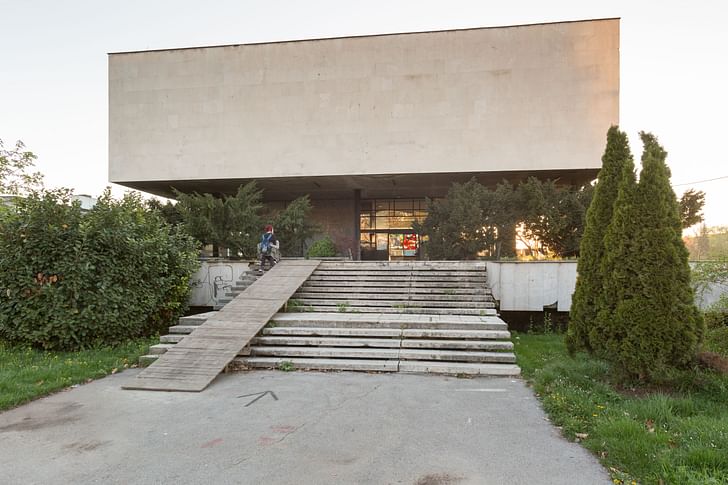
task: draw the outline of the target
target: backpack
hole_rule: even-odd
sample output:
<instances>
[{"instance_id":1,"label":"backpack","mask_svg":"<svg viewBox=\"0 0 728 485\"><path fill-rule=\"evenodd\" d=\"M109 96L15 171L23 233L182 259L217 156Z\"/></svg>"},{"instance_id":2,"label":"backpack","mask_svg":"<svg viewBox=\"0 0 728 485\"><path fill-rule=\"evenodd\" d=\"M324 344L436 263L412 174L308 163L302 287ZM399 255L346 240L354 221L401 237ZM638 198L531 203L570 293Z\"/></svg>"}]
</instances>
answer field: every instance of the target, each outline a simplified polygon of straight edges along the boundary
<instances>
[{"instance_id":1,"label":"backpack","mask_svg":"<svg viewBox=\"0 0 728 485\"><path fill-rule=\"evenodd\" d=\"M260 245L261 253L267 255L271 254L272 250L271 240L272 238L272 233L265 233L262 237L262 239Z\"/></svg>"}]
</instances>

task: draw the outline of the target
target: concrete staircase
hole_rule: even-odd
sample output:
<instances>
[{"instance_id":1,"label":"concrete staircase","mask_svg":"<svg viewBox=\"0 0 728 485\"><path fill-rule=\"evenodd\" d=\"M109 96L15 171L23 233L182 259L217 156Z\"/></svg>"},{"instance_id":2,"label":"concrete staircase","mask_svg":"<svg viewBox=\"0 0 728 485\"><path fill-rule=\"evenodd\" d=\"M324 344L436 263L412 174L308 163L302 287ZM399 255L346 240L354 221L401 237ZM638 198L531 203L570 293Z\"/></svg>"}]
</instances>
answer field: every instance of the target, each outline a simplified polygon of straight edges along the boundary
<instances>
[{"instance_id":1,"label":"concrete staircase","mask_svg":"<svg viewBox=\"0 0 728 485\"><path fill-rule=\"evenodd\" d=\"M218 311L228 303L234 299L237 295L241 293L249 286L257 280L260 275L256 270L251 268L243 272L235 284L222 298L218 299L218 303L213 308L213 310Z\"/></svg>"},{"instance_id":2,"label":"concrete staircase","mask_svg":"<svg viewBox=\"0 0 728 485\"><path fill-rule=\"evenodd\" d=\"M483 316L496 314L494 301L487 286L485 264L478 262L458 262L323 262L289 302L289 310L320 312L393 313L456 315L474 315Z\"/></svg>"},{"instance_id":3,"label":"concrete staircase","mask_svg":"<svg viewBox=\"0 0 728 485\"><path fill-rule=\"evenodd\" d=\"M276 314L266 327L234 361L238 368L276 368L284 370L299 369L434 373L457 375L517 375L520 371L516 365L507 325L496 315L493 299L485 283L485 265L477 262L389 262L383 263L323 262L289 301L286 312ZM159 345L152 346L147 361L163 353L208 318L210 313L180 318L179 325L170 328L170 334L162 337Z\"/></svg>"}]
</instances>

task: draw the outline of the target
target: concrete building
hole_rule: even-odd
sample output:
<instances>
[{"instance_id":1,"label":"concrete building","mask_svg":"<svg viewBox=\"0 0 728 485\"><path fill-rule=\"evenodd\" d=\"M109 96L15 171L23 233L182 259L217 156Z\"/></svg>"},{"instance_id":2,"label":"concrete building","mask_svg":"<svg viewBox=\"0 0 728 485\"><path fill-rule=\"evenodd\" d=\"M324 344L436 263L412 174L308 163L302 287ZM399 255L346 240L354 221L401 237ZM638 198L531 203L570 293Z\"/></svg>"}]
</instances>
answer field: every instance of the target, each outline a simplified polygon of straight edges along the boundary
<instances>
[{"instance_id":1,"label":"concrete building","mask_svg":"<svg viewBox=\"0 0 728 485\"><path fill-rule=\"evenodd\" d=\"M425 215L424 197L442 197L452 183L475 178L488 185L508 178L512 183L531 175L574 183L592 179L599 169L608 127L619 122L619 19L593 20L530 25L118 53L109 54L109 181L163 196L172 196L172 190L233 194L239 185L256 179L267 203L280 206L300 195L311 194L315 207L315 216L343 252L370 259L417 257L419 241L410 228L412 221Z\"/></svg>"}]
</instances>

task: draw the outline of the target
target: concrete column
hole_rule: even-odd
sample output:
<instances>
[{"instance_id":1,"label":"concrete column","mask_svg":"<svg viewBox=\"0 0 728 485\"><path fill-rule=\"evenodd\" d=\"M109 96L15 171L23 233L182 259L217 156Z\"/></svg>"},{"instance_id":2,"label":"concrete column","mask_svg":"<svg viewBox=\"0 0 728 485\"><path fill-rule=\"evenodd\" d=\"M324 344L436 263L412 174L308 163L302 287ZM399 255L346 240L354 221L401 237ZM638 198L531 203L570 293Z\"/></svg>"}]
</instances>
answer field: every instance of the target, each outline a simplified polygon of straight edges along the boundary
<instances>
[{"instance_id":1,"label":"concrete column","mask_svg":"<svg viewBox=\"0 0 728 485\"><path fill-rule=\"evenodd\" d=\"M360 233L360 228L361 220L360 222L361 204L361 189L354 189L354 248L352 248L352 255L353 259L359 261L361 258Z\"/></svg>"}]
</instances>

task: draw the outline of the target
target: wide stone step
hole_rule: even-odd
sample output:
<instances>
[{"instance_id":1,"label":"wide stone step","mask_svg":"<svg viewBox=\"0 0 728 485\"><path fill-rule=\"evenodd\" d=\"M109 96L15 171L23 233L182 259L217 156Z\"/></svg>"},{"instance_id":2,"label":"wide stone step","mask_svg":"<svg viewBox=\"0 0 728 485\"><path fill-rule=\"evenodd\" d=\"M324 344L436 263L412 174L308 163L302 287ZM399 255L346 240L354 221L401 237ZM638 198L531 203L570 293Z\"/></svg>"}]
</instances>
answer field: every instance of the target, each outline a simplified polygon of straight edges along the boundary
<instances>
[{"instance_id":1,"label":"wide stone step","mask_svg":"<svg viewBox=\"0 0 728 485\"><path fill-rule=\"evenodd\" d=\"M361 281L366 281L385 282L389 281L406 282L418 285L421 283L456 283L461 282L476 283L486 285L488 280L483 276L435 276L431 277L419 276L400 276L387 274L367 276L365 275L321 275L313 274L308 279L308 281L348 282L357 283Z\"/></svg>"},{"instance_id":2,"label":"wide stone step","mask_svg":"<svg viewBox=\"0 0 728 485\"><path fill-rule=\"evenodd\" d=\"M456 350L422 349L376 348L342 347L324 347L270 346L252 346L250 356L288 357L331 358L383 359L392 359L428 361L479 362L515 363L516 359L514 354L509 352L468 351Z\"/></svg>"},{"instance_id":3,"label":"wide stone step","mask_svg":"<svg viewBox=\"0 0 728 485\"><path fill-rule=\"evenodd\" d=\"M473 331L496 331L507 330L507 324L502 322L490 323L439 322L414 321L412 322L398 322L392 321L375 323L371 323L355 321L312 321L299 323L289 322L276 322L274 328L300 328L302 333L309 328L350 329L360 329L364 330L371 329L393 330L410 329L428 329L445 331L450 330ZM296 313L291 313L291 315L296 315ZM367 315L364 313L358 315ZM309 313L301 313L305 315Z\"/></svg>"},{"instance_id":4,"label":"wide stone step","mask_svg":"<svg viewBox=\"0 0 728 485\"><path fill-rule=\"evenodd\" d=\"M398 357L402 360L416 360L423 361L428 360L462 362L482 362L515 363L516 359L515 354L508 352L497 352L479 351L457 350L431 349L401 349Z\"/></svg>"},{"instance_id":5,"label":"wide stone step","mask_svg":"<svg viewBox=\"0 0 728 485\"><path fill-rule=\"evenodd\" d=\"M344 328L383 329L429 329L443 331L450 329L467 330L507 330L507 324L496 316L440 315L422 315L400 314L396 315L334 312L328 313L279 313L274 316L267 328L276 327L305 327L328 328L337 327Z\"/></svg>"},{"instance_id":6,"label":"wide stone step","mask_svg":"<svg viewBox=\"0 0 728 485\"><path fill-rule=\"evenodd\" d=\"M424 328L420 329L403 329L403 337L407 339L469 339L489 339L496 340L501 339L505 340L510 339L511 335L508 330L485 330L475 329L471 330L449 329L445 330L429 328Z\"/></svg>"},{"instance_id":7,"label":"wide stone step","mask_svg":"<svg viewBox=\"0 0 728 485\"><path fill-rule=\"evenodd\" d=\"M150 354L160 355L166 353L169 348L174 347L175 344L167 343L162 343L150 346L149 351Z\"/></svg>"},{"instance_id":8,"label":"wide stone step","mask_svg":"<svg viewBox=\"0 0 728 485\"><path fill-rule=\"evenodd\" d=\"M251 356L295 357L337 358L378 359L398 359L400 350L397 348L352 348L330 347L300 347L284 346L278 347L256 346L251 348Z\"/></svg>"},{"instance_id":9,"label":"wide stone step","mask_svg":"<svg viewBox=\"0 0 728 485\"><path fill-rule=\"evenodd\" d=\"M330 347L361 347L384 348L400 348L400 338L363 338L355 337L351 338L286 336L265 336L256 338L252 341L252 345L259 346L265 345L272 346L307 346Z\"/></svg>"},{"instance_id":10,"label":"wide stone step","mask_svg":"<svg viewBox=\"0 0 728 485\"><path fill-rule=\"evenodd\" d=\"M301 298L295 298L300 305L307 306L323 306L334 307L331 309L344 312L365 307L380 309L384 308L399 309L403 310L412 308L415 309L428 307L462 309L478 309L495 308L495 303L488 301L468 301L464 302L450 301L386 300L328 298L324 299L318 298Z\"/></svg>"},{"instance_id":11,"label":"wide stone step","mask_svg":"<svg viewBox=\"0 0 728 485\"><path fill-rule=\"evenodd\" d=\"M181 317L177 320L179 325L200 325L213 315L216 313L213 311L187 316Z\"/></svg>"},{"instance_id":12,"label":"wide stone step","mask_svg":"<svg viewBox=\"0 0 728 485\"><path fill-rule=\"evenodd\" d=\"M166 335L160 336L160 343L165 344L175 344L181 341L185 336L184 334L168 334L170 335Z\"/></svg>"},{"instance_id":13,"label":"wide stone step","mask_svg":"<svg viewBox=\"0 0 728 485\"><path fill-rule=\"evenodd\" d=\"M314 337L319 336L323 337L328 336L332 337L336 336L341 337L400 337L402 333L401 329L387 328L354 328L332 327L309 327L295 326L285 327L278 326L276 327L265 327L262 332L264 336L293 336Z\"/></svg>"},{"instance_id":14,"label":"wide stone step","mask_svg":"<svg viewBox=\"0 0 728 485\"><path fill-rule=\"evenodd\" d=\"M444 362L432 361L412 361L374 360L340 359L296 358L274 357L237 357L234 362L250 368L279 369L285 366L286 370L329 370L352 371L381 372L428 373L457 376L461 375L482 376L520 376L520 370L518 366L513 364Z\"/></svg>"},{"instance_id":15,"label":"wide stone step","mask_svg":"<svg viewBox=\"0 0 728 485\"><path fill-rule=\"evenodd\" d=\"M343 309L344 312L371 313L396 314L421 314L444 315L478 315L485 316L498 314L494 308L440 308L426 307L418 308L410 307L402 308L380 307L358 307L354 309ZM310 312L329 312L336 311L336 306L308 305L304 310Z\"/></svg>"},{"instance_id":16,"label":"wide stone step","mask_svg":"<svg viewBox=\"0 0 728 485\"><path fill-rule=\"evenodd\" d=\"M255 368L274 369L286 367L288 370L331 370L354 371L379 372L396 372L398 369L398 362L394 360L381 360L333 359L305 358L256 357L237 357L234 362L250 368ZM291 369L287 367L291 365Z\"/></svg>"},{"instance_id":17,"label":"wide stone step","mask_svg":"<svg viewBox=\"0 0 728 485\"><path fill-rule=\"evenodd\" d=\"M451 288L456 290L466 288L483 289L488 292L490 291L483 282L477 282L455 281L446 283L440 282L421 281L417 282L415 286L410 285L408 280L393 280L389 281L375 280L365 280L349 281L344 279L336 281L320 280L312 280L309 278L302 286L307 288L316 286L329 287L337 287L341 288L358 287L400 288L404 285L414 288Z\"/></svg>"},{"instance_id":18,"label":"wide stone step","mask_svg":"<svg viewBox=\"0 0 728 485\"><path fill-rule=\"evenodd\" d=\"M148 355L144 355L140 356L138 362L140 367L146 367L159 358L160 354L146 354Z\"/></svg>"},{"instance_id":19,"label":"wide stone step","mask_svg":"<svg viewBox=\"0 0 728 485\"><path fill-rule=\"evenodd\" d=\"M377 277L384 276L397 277L402 276L410 278L437 279L444 277L449 279L452 278L462 278L460 277L485 279L487 275L481 271L445 271L441 270L433 271L391 270L384 269L380 270L324 270L318 269L311 276L344 276L348 277L355 276L373 276Z\"/></svg>"},{"instance_id":20,"label":"wide stone step","mask_svg":"<svg viewBox=\"0 0 728 485\"><path fill-rule=\"evenodd\" d=\"M439 349L462 350L497 351L513 351L513 345L511 341L487 340L451 340L447 339L435 340L411 339L406 338L401 341L401 347L411 349Z\"/></svg>"},{"instance_id":21,"label":"wide stone step","mask_svg":"<svg viewBox=\"0 0 728 485\"><path fill-rule=\"evenodd\" d=\"M482 261L362 261L332 262L322 261L317 269L337 269L341 268L346 269L379 269L386 268L396 270L401 270L405 269L417 271L447 270L482 271L486 271L486 263Z\"/></svg>"},{"instance_id":22,"label":"wide stone step","mask_svg":"<svg viewBox=\"0 0 728 485\"><path fill-rule=\"evenodd\" d=\"M399 364L399 372L412 373L429 373L449 375L508 376L516 376L520 375L520 369L517 365L513 364L477 363L449 362L425 361L401 361Z\"/></svg>"},{"instance_id":23,"label":"wide stone step","mask_svg":"<svg viewBox=\"0 0 728 485\"><path fill-rule=\"evenodd\" d=\"M322 286L311 285L307 283L300 287L299 291L304 292L327 293L356 293L397 294L452 295L456 294L461 295L484 296L488 296L492 295L491 291L485 288L457 288L449 286L435 287L390 286L392 287L380 286L367 286L349 285L345 286L337 285Z\"/></svg>"},{"instance_id":24,"label":"wide stone step","mask_svg":"<svg viewBox=\"0 0 728 485\"><path fill-rule=\"evenodd\" d=\"M182 334L184 335L192 333L195 329L199 327L199 325L177 325L170 327L168 329L171 334Z\"/></svg>"},{"instance_id":25,"label":"wide stone step","mask_svg":"<svg viewBox=\"0 0 728 485\"><path fill-rule=\"evenodd\" d=\"M319 299L324 295L328 296L328 299L345 301L348 300L358 301L377 300L391 300L394 298L401 302L413 301L417 302L422 301L445 301L452 302L461 301L465 302L480 301L486 301L491 302L494 300L489 296L479 296L442 293L444 294L409 294L405 292L397 294L386 293L388 294L343 292L328 293L300 291L293 294L293 299Z\"/></svg>"},{"instance_id":26,"label":"wide stone step","mask_svg":"<svg viewBox=\"0 0 728 485\"><path fill-rule=\"evenodd\" d=\"M402 345L406 347L419 347L418 342L432 342L432 348L438 348L438 344L444 348L448 348L448 342L452 341L463 342L469 342L476 346L478 341L486 344L490 341L503 341L506 347L511 348L512 344L508 340L511 336L508 330L467 330L455 329L441 330L428 328L424 329L415 329L352 327L277 326L264 328L261 334L266 336L332 337L397 338L403 338L414 343Z\"/></svg>"}]
</instances>

